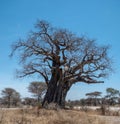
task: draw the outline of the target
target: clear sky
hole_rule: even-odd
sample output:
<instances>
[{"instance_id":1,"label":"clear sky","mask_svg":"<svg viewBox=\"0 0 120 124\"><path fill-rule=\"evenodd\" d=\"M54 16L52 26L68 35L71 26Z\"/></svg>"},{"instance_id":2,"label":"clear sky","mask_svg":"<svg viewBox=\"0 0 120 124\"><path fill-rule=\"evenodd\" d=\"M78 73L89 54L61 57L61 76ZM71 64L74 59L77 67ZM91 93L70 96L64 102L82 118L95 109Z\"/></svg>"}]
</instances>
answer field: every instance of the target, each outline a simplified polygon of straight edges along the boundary
<instances>
[{"instance_id":1,"label":"clear sky","mask_svg":"<svg viewBox=\"0 0 120 124\"><path fill-rule=\"evenodd\" d=\"M72 87L68 94L67 99L79 99L84 97L85 93L94 91L98 91L105 92L106 87L112 87L116 89L120 90L120 0L0 0L0 59L0 91L6 87L10 87L14 88L21 93L22 97L29 96L27 89L28 86L31 81L38 80L33 78L21 80L15 78L15 68L19 67L18 63L17 58L10 59L9 56L11 50L10 45L14 42L18 40L19 38L23 38L27 36L28 32L34 28L34 24L36 23L37 19L47 20L49 22L54 26L62 28L66 28L79 35L84 34L91 38L96 39L99 44L103 44L108 45L108 43L111 47L109 54L113 60L114 73L110 74L109 78L105 79L105 84L95 84L89 85L82 83L77 84Z\"/></svg>"}]
</instances>

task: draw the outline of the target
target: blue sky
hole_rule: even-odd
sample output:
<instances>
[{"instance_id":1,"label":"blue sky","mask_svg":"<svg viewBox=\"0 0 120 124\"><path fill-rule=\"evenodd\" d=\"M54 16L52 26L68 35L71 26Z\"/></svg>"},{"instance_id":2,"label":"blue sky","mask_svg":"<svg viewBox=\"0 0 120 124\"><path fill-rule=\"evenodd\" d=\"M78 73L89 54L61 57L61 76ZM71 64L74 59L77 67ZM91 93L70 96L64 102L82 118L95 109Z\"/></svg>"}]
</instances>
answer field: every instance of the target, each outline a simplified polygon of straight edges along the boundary
<instances>
[{"instance_id":1,"label":"blue sky","mask_svg":"<svg viewBox=\"0 0 120 124\"><path fill-rule=\"evenodd\" d=\"M109 54L113 60L114 73L110 74L109 78L105 79L105 84L99 84L89 85L82 83L77 84L72 87L68 94L67 99L79 99L83 97L85 93L94 91L98 91L105 92L106 87L112 87L120 90L120 78L119 80L120 74L120 34L120 0L0 0L0 59L0 91L6 87L10 87L14 88L21 93L22 97L31 95L27 92L27 88L30 82L38 79L31 78L27 79L20 80L15 78L15 69L19 67L18 63L17 58L10 59L8 56L11 50L10 45L14 42L18 40L19 38L23 38L27 35L30 30L34 29L34 24L36 23L37 19L41 19L49 21L52 25L58 27L62 28L66 28L70 30L78 35L84 34L91 38L96 39L98 44L103 44L108 45L108 43L111 47Z\"/></svg>"}]
</instances>

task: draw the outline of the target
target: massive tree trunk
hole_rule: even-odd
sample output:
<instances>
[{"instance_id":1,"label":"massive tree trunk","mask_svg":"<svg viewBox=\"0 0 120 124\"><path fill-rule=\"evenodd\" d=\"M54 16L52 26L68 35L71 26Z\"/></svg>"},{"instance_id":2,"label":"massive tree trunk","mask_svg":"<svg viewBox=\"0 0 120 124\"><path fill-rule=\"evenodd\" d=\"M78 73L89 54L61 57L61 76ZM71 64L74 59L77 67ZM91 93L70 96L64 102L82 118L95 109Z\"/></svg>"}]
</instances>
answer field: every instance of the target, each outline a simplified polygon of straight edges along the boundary
<instances>
[{"instance_id":1,"label":"massive tree trunk","mask_svg":"<svg viewBox=\"0 0 120 124\"><path fill-rule=\"evenodd\" d=\"M60 56L58 55L54 56L53 55L52 68L52 75L48 85L47 93L46 94L43 102L43 106L45 106L46 102L47 104L51 103L55 103L60 106L63 107L65 106L65 99L68 89L67 91L68 87L65 86L65 83L63 77L63 71L61 67L60 67L61 65L60 60Z\"/></svg>"},{"instance_id":2,"label":"massive tree trunk","mask_svg":"<svg viewBox=\"0 0 120 124\"><path fill-rule=\"evenodd\" d=\"M70 89L69 82L66 81L66 83L63 79L62 73L62 69L60 68L56 68L58 69L53 70L51 79L48 85L47 93L46 94L42 105L45 106L47 102L47 104L53 103L57 103L56 104L63 108L65 107L65 100L68 90Z\"/></svg>"},{"instance_id":3,"label":"massive tree trunk","mask_svg":"<svg viewBox=\"0 0 120 124\"><path fill-rule=\"evenodd\" d=\"M49 84L48 89L43 102L43 106L47 105L46 104L47 102L47 104L51 103L55 103L61 107L64 108L65 104L65 100L67 93L69 89L68 87L65 87L65 85L60 85L64 82L61 83L61 81L59 84L53 85L53 83Z\"/></svg>"}]
</instances>

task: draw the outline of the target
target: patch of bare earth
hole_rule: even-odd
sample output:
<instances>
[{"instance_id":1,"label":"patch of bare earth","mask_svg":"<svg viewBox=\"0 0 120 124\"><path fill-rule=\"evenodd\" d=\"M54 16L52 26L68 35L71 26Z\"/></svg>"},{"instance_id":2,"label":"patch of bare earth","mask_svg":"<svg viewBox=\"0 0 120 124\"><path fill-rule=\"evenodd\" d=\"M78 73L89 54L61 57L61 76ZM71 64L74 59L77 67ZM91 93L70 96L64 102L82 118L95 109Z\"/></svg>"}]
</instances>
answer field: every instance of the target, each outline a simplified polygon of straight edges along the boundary
<instances>
[{"instance_id":1,"label":"patch of bare earth","mask_svg":"<svg viewBox=\"0 0 120 124\"><path fill-rule=\"evenodd\" d=\"M1 108L0 113L0 124L120 124L120 118L116 116L104 116L96 115L96 113L90 112L77 111L71 110L57 110L59 111L54 110L50 110L40 109L40 111L39 112L34 109L28 109L10 110L2 110Z\"/></svg>"}]
</instances>

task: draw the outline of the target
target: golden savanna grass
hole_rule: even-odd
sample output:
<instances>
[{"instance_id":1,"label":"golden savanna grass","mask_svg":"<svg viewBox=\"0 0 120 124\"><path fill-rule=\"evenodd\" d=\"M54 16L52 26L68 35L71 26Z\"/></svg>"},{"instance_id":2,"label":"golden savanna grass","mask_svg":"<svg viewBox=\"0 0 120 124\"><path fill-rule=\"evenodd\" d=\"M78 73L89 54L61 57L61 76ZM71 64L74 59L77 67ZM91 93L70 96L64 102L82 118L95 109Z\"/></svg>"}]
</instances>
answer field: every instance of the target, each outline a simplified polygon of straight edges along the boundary
<instances>
[{"instance_id":1,"label":"golden savanna grass","mask_svg":"<svg viewBox=\"0 0 120 124\"><path fill-rule=\"evenodd\" d=\"M87 112L86 114L86 112L70 110L57 110L59 111L54 110L50 110L40 109L39 114L33 109L27 109L9 110L2 110L1 108L0 113L0 124L119 124L120 122L120 121L119 117L102 116L96 115L92 112L93 113Z\"/></svg>"}]
</instances>

